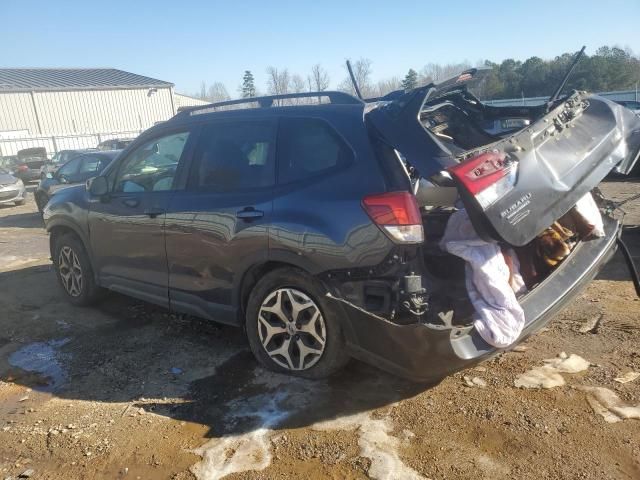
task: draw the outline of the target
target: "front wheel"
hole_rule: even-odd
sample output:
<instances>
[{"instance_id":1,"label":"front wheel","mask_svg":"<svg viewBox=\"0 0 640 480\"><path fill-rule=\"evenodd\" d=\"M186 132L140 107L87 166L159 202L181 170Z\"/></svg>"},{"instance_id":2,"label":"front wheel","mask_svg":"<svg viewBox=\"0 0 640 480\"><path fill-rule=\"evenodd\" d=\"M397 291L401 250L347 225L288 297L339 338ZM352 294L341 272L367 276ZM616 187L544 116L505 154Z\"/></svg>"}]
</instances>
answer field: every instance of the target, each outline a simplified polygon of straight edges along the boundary
<instances>
[{"instance_id":1,"label":"front wheel","mask_svg":"<svg viewBox=\"0 0 640 480\"><path fill-rule=\"evenodd\" d=\"M268 273L257 284L251 293L247 307L245 325L250 347L256 358L266 367L277 372L315 379L327 377L345 365L349 359L337 314L325 300L326 291L320 282L301 271L293 268L282 268Z\"/></svg>"},{"instance_id":2,"label":"front wheel","mask_svg":"<svg viewBox=\"0 0 640 480\"><path fill-rule=\"evenodd\" d=\"M54 264L58 280L68 300L75 305L84 306L94 303L100 297L101 289L96 285L92 268L88 256L82 243L75 234L66 234L59 237L55 242L54 257Z\"/></svg>"},{"instance_id":3,"label":"front wheel","mask_svg":"<svg viewBox=\"0 0 640 480\"><path fill-rule=\"evenodd\" d=\"M48 197L43 193L36 193L35 196L35 201L39 212L42 213L46 204L48 201Z\"/></svg>"}]
</instances>

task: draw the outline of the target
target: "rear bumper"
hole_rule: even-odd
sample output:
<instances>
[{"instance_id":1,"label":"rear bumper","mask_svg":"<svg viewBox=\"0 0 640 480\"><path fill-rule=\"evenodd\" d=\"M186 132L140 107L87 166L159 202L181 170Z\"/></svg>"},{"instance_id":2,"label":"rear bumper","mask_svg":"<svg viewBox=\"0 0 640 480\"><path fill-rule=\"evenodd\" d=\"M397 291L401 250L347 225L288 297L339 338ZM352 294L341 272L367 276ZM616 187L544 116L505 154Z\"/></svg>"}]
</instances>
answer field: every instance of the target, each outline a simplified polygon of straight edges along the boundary
<instances>
[{"instance_id":1,"label":"rear bumper","mask_svg":"<svg viewBox=\"0 0 640 480\"><path fill-rule=\"evenodd\" d=\"M400 376L416 381L433 381L452 373L472 366L502 351L487 344L472 327L459 329L439 328L422 324L398 325L347 304L339 303L345 314L345 330L351 354L357 358ZM522 335L511 347L520 342L546 325L553 315L578 294L597 274L615 252L617 245L616 241L621 227L617 221L604 217L606 237L583 242L576 246L570 257L541 284L520 301L525 313L526 323Z\"/></svg>"}]
</instances>

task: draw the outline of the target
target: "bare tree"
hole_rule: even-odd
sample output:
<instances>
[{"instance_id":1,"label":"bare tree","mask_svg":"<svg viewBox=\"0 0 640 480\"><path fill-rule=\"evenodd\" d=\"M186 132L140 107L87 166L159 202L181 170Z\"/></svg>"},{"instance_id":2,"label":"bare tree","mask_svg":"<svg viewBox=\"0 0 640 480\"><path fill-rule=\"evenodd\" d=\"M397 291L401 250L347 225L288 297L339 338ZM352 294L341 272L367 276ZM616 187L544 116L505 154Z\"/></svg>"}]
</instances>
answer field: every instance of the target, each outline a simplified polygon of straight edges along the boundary
<instances>
[{"instance_id":1,"label":"bare tree","mask_svg":"<svg viewBox=\"0 0 640 480\"><path fill-rule=\"evenodd\" d=\"M460 63L443 65L431 63L424 66L421 71L418 84L425 85L432 82L437 83L452 77L471 67L469 63L465 61Z\"/></svg>"},{"instance_id":2,"label":"bare tree","mask_svg":"<svg viewBox=\"0 0 640 480\"><path fill-rule=\"evenodd\" d=\"M375 96L374 88L371 82L372 67L372 60L365 58L361 58L352 64L353 73L361 93L365 98ZM341 83L338 88L341 90L352 94L356 93L352 82L349 75Z\"/></svg>"},{"instance_id":3,"label":"bare tree","mask_svg":"<svg viewBox=\"0 0 640 480\"><path fill-rule=\"evenodd\" d=\"M215 82L211 85L210 85L207 91L207 95L206 99L214 103L231 99L224 84L220 82Z\"/></svg>"},{"instance_id":4,"label":"bare tree","mask_svg":"<svg viewBox=\"0 0 640 480\"><path fill-rule=\"evenodd\" d=\"M268 66L266 72L268 76L267 85L268 92L273 95L281 95L289 92L290 84L291 81L288 69L284 69L280 70L272 66ZM282 101L276 99L276 105L283 105Z\"/></svg>"},{"instance_id":5,"label":"bare tree","mask_svg":"<svg viewBox=\"0 0 640 480\"><path fill-rule=\"evenodd\" d=\"M312 75L308 76L309 90L312 91L322 92L328 89L330 83L330 79L328 74L326 70L319 64L315 64L311 70L311 74Z\"/></svg>"},{"instance_id":6,"label":"bare tree","mask_svg":"<svg viewBox=\"0 0 640 480\"><path fill-rule=\"evenodd\" d=\"M380 80L376 83L375 89L374 96L381 97L391 92L403 89L401 80L397 77L391 77L391 78Z\"/></svg>"},{"instance_id":7,"label":"bare tree","mask_svg":"<svg viewBox=\"0 0 640 480\"><path fill-rule=\"evenodd\" d=\"M206 84L203 80L201 83L199 96L198 94L197 97L203 100L207 99L206 98Z\"/></svg>"},{"instance_id":8,"label":"bare tree","mask_svg":"<svg viewBox=\"0 0 640 480\"><path fill-rule=\"evenodd\" d=\"M306 92L307 88L305 80L299 74L295 74L291 76L290 87L290 91L293 93L299 93ZM301 98L297 99L294 99L293 104L302 104L307 103L305 98Z\"/></svg>"}]
</instances>

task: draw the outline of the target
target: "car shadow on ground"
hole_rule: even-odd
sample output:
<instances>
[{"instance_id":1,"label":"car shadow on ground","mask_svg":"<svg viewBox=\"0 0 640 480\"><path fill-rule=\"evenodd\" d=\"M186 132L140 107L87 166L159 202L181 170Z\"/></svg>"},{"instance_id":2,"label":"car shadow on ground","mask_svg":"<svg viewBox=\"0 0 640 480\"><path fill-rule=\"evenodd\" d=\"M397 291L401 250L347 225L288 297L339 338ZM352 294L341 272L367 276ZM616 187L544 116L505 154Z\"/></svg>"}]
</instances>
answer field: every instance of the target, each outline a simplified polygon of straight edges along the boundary
<instances>
[{"instance_id":1,"label":"car shadow on ground","mask_svg":"<svg viewBox=\"0 0 640 480\"><path fill-rule=\"evenodd\" d=\"M20 213L5 215L0 218L0 228L33 228L44 229L44 224L41 215L37 212L30 212L26 213ZM1 205L0 210L10 209L13 206ZM7 212L2 211L3 214Z\"/></svg>"},{"instance_id":2,"label":"car shadow on ground","mask_svg":"<svg viewBox=\"0 0 640 480\"><path fill-rule=\"evenodd\" d=\"M601 280L624 281L630 281L632 277L624 257L618 250L608 263L603 268L596 278ZM622 238L631 254L636 270L640 271L640 226L633 226L631 227L625 227L623 231Z\"/></svg>"},{"instance_id":3,"label":"car shadow on ground","mask_svg":"<svg viewBox=\"0 0 640 480\"><path fill-rule=\"evenodd\" d=\"M387 406L425 391L430 386L406 381L356 361L328 380L311 381L271 372L259 366L250 352L242 330L190 317L171 314L159 308L112 293L98 306L91 308L72 307L61 295L51 268L40 266L0 274L1 304L14 297L14 303L6 305L7 314L0 321L0 365L0 379L37 389L50 389L52 385L51 373L25 370L11 361L30 352L38 355L38 348L46 348L59 369L54 396L65 399L112 403L124 403L181 421L194 422L207 426L210 438L241 434L267 427L273 429L306 426ZM26 284L43 295L23 295L20 290Z\"/></svg>"}]
</instances>

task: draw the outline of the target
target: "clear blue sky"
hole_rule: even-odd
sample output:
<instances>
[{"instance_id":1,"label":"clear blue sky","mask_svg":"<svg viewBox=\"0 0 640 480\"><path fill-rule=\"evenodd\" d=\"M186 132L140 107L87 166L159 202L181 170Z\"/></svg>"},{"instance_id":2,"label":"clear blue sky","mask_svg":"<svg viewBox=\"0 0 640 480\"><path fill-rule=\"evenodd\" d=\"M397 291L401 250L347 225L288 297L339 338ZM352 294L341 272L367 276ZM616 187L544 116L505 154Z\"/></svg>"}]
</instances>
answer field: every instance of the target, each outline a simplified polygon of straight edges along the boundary
<instances>
[{"instance_id":1,"label":"clear blue sky","mask_svg":"<svg viewBox=\"0 0 640 480\"><path fill-rule=\"evenodd\" d=\"M0 67L113 67L175 83L177 91L191 93L198 91L201 82L222 81L234 97L245 68L253 71L258 89L265 91L265 67L272 65L306 76L314 63L321 63L329 72L333 87L345 77L344 59L366 57L373 61L374 80L395 76L402 77L410 67L418 70L428 63L476 62L481 59L500 61L505 58L525 59L534 55L551 58L566 51L576 51L585 43L590 54L604 44L630 48L640 54L640 0L596 2L591 1L543 0L525 2L488 0L483 1L417 2L328 0L302 1L251 0L167 1L116 0L103 2L68 0L64 1L0 0Z\"/></svg>"}]
</instances>

